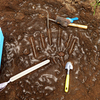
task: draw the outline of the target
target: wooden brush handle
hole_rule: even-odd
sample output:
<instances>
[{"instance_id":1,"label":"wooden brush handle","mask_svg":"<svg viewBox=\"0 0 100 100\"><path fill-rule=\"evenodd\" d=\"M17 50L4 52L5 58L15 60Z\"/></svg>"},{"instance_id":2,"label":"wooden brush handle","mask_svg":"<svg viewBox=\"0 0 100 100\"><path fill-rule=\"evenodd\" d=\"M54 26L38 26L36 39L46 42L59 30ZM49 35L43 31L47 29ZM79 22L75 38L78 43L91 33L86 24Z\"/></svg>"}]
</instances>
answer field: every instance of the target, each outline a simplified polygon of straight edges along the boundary
<instances>
[{"instance_id":1,"label":"wooden brush handle","mask_svg":"<svg viewBox=\"0 0 100 100\"><path fill-rule=\"evenodd\" d=\"M86 25L82 25L73 23L69 23L71 24L68 24L68 26L79 27L77 28L87 29L89 27Z\"/></svg>"},{"instance_id":2,"label":"wooden brush handle","mask_svg":"<svg viewBox=\"0 0 100 100\"><path fill-rule=\"evenodd\" d=\"M37 69L49 63L50 61L51 60L46 60L30 68L26 69L26 70L21 72L18 74L10 78L10 82L12 82L24 76Z\"/></svg>"}]
</instances>

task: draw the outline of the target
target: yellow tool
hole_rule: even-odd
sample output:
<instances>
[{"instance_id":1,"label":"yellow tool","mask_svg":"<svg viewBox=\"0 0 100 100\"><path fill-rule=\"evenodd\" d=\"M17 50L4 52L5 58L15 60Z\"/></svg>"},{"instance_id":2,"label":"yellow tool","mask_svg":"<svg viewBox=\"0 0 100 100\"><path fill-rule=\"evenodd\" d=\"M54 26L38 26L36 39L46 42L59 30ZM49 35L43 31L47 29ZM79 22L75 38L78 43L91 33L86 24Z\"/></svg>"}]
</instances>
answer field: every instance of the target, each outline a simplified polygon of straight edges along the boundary
<instances>
[{"instance_id":1,"label":"yellow tool","mask_svg":"<svg viewBox=\"0 0 100 100\"><path fill-rule=\"evenodd\" d=\"M65 92L68 92L69 88L69 80L70 76L69 75L70 69L73 69L73 66L71 62L67 62L67 65L66 63L65 69L69 70L67 72L67 74L65 84Z\"/></svg>"}]
</instances>

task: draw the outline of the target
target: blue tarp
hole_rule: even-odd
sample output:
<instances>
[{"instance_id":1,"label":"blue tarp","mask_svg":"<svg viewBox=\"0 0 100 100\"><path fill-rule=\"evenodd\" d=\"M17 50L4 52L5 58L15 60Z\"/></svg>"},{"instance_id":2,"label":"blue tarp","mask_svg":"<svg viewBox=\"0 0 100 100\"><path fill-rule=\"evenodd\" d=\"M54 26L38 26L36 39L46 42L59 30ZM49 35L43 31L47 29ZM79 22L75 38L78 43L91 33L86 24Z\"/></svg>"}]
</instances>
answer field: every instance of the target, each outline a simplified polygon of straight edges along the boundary
<instances>
[{"instance_id":1,"label":"blue tarp","mask_svg":"<svg viewBox=\"0 0 100 100\"><path fill-rule=\"evenodd\" d=\"M3 46L4 38L1 28L0 29L0 67L1 69L1 64L2 56Z\"/></svg>"}]
</instances>

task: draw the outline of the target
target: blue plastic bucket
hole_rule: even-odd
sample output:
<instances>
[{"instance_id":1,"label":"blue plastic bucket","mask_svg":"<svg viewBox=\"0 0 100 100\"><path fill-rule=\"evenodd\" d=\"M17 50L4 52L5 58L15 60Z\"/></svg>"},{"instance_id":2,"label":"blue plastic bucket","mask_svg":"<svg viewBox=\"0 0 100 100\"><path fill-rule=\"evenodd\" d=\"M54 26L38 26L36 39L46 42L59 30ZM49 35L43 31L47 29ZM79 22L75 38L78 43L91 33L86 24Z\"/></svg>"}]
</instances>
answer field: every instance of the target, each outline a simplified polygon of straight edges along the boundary
<instances>
[{"instance_id":1,"label":"blue plastic bucket","mask_svg":"<svg viewBox=\"0 0 100 100\"><path fill-rule=\"evenodd\" d=\"M0 29L0 67L1 69L1 64L2 56L3 46L4 38L1 28Z\"/></svg>"}]
</instances>

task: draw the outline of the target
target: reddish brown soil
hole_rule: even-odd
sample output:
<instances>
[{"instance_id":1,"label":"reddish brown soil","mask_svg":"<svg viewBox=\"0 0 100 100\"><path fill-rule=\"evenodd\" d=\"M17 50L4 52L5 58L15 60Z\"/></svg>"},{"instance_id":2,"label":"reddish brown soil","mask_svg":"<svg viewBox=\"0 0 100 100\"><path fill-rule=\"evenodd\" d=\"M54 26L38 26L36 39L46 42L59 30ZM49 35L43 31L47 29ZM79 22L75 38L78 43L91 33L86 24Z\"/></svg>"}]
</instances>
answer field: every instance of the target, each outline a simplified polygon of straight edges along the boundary
<instances>
[{"instance_id":1,"label":"reddish brown soil","mask_svg":"<svg viewBox=\"0 0 100 100\"><path fill-rule=\"evenodd\" d=\"M100 98L100 61L100 34L99 36L100 30L100 21L94 18L91 6L87 5L84 0L82 0L79 2L72 0L74 2L67 2L67 0L58 1L54 0L26 0L28 1L22 0L0 0L0 25L2 29L5 38L4 45L2 61L2 64L0 72L0 83L4 82L9 80L9 78L18 73L42 61L46 59L50 59L52 61L47 65L12 83L9 83L7 87L0 93L0 100L99 100ZM74 22L81 24L88 25L88 29L86 30L73 27L69 27L65 28L50 21L49 26L50 26L50 30L47 29L47 14L47 10L50 18L55 19L55 16L58 15L64 17L77 17L80 19ZM68 93L64 93L64 89L66 74L65 65L68 61L72 62L74 68L70 73L70 87ZM49 38L49 30L51 37ZM50 44L50 40L51 39L51 46ZM34 47L32 44L33 41Z\"/></svg>"}]
</instances>

